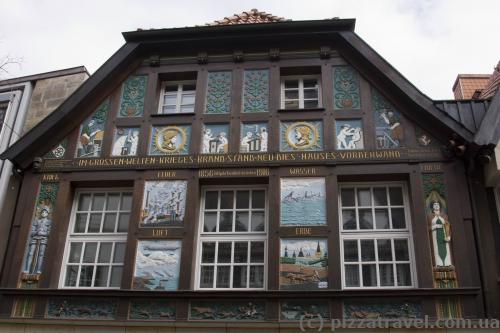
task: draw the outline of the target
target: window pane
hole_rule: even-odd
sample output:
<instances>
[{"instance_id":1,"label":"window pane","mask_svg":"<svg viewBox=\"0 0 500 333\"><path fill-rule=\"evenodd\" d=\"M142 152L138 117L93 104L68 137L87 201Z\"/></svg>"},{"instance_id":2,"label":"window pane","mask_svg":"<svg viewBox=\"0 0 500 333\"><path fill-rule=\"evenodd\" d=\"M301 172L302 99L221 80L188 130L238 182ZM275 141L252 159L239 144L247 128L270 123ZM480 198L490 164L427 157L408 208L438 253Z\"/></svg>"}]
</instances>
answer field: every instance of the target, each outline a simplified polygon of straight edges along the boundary
<instances>
[{"instance_id":1,"label":"window pane","mask_svg":"<svg viewBox=\"0 0 500 333\"><path fill-rule=\"evenodd\" d=\"M362 261L373 261L375 260L374 241L375 240L361 240L361 257Z\"/></svg>"},{"instance_id":2,"label":"window pane","mask_svg":"<svg viewBox=\"0 0 500 333\"><path fill-rule=\"evenodd\" d=\"M218 192L216 191L207 191L205 195L205 209L217 209L218 197Z\"/></svg>"},{"instance_id":3,"label":"window pane","mask_svg":"<svg viewBox=\"0 0 500 333\"><path fill-rule=\"evenodd\" d=\"M236 207L238 209L244 209L249 208L249 191L237 191L237 193L236 198L237 196Z\"/></svg>"},{"instance_id":4,"label":"window pane","mask_svg":"<svg viewBox=\"0 0 500 333\"><path fill-rule=\"evenodd\" d=\"M192 94L183 94L181 101L181 104L185 105L188 104L194 104L195 100L195 96Z\"/></svg>"},{"instance_id":5,"label":"window pane","mask_svg":"<svg viewBox=\"0 0 500 333\"><path fill-rule=\"evenodd\" d=\"M264 209L265 207L265 191L252 191L252 208L255 209Z\"/></svg>"},{"instance_id":6,"label":"window pane","mask_svg":"<svg viewBox=\"0 0 500 333\"><path fill-rule=\"evenodd\" d=\"M81 194L79 200L78 207L78 211L85 211L89 210L89 208L91 200L91 195L89 194Z\"/></svg>"},{"instance_id":7,"label":"window pane","mask_svg":"<svg viewBox=\"0 0 500 333\"><path fill-rule=\"evenodd\" d=\"M355 210L342 210L342 217L343 229L346 230L355 230L356 228L356 217Z\"/></svg>"},{"instance_id":8,"label":"window pane","mask_svg":"<svg viewBox=\"0 0 500 333\"><path fill-rule=\"evenodd\" d=\"M230 232L232 231L233 217L233 212L222 212L220 213L219 232Z\"/></svg>"},{"instance_id":9,"label":"window pane","mask_svg":"<svg viewBox=\"0 0 500 333\"><path fill-rule=\"evenodd\" d=\"M107 287L108 272L109 268L108 266L97 266L96 271L94 286L97 287Z\"/></svg>"},{"instance_id":10,"label":"window pane","mask_svg":"<svg viewBox=\"0 0 500 333\"><path fill-rule=\"evenodd\" d=\"M318 100L318 90L316 89L305 89L304 92L304 98L307 99Z\"/></svg>"},{"instance_id":11,"label":"window pane","mask_svg":"<svg viewBox=\"0 0 500 333\"><path fill-rule=\"evenodd\" d=\"M304 100L304 108L315 108L319 107L319 105L318 100Z\"/></svg>"},{"instance_id":12,"label":"window pane","mask_svg":"<svg viewBox=\"0 0 500 333\"><path fill-rule=\"evenodd\" d=\"M389 188L390 201L391 205L403 205L403 200L402 189L399 187L393 187Z\"/></svg>"},{"instance_id":13,"label":"window pane","mask_svg":"<svg viewBox=\"0 0 500 333\"><path fill-rule=\"evenodd\" d=\"M182 105L180 111L181 113L185 113L194 112L194 105Z\"/></svg>"},{"instance_id":14,"label":"window pane","mask_svg":"<svg viewBox=\"0 0 500 333\"><path fill-rule=\"evenodd\" d=\"M377 206L383 206L387 205L387 198L386 189L384 188L374 188L373 191L374 201L374 205Z\"/></svg>"},{"instance_id":15,"label":"window pane","mask_svg":"<svg viewBox=\"0 0 500 333\"><path fill-rule=\"evenodd\" d=\"M410 265L408 264L398 264L396 265L397 275L397 280L398 286L411 286L411 278Z\"/></svg>"},{"instance_id":16,"label":"window pane","mask_svg":"<svg viewBox=\"0 0 500 333\"><path fill-rule=\"evenodd\" d=\"M115 228L116 220L116 213L106 213L104 219L103 230L101 231L106 232L114 232Z\"/></svg>"},{"instance_id":17,"label":"window pane","mask_svg":"<svg viewBox=\"0 0 500 333\"><path fill-rule=\"evenodd\" d=\"M121 280L123 268L122 266L114 266L111 268L110 287L120 287Z\"/></svg>"},{"instance_id":18,"label":"window pane","mask_svg":"<svg viewBox=\"0 0 500 333\"><path fill-rule=\"evenodd\" d=\"M298 100L299 98L299 94L298 90L286 90L285 93L285 100Z\"/></svg>"},{"instance_id":19,"label":"window pane","mask_svg":"<svg viewBox=\"0 0 500 333\"><path fill-rule=\"evenodd\" d=\"M219 242L218 245L218 263L230 263L231 261L231 242Z\"/></svg>"},{"instance_id":20,"label":"window pane","mask_svg":"<svg viewBox=\"0 0 500 333\"><path fill-rule=\"evenodd\" d=\"M217 213L213 212L206 212L204 215L204 232L216 232L217 218Z\"/></svg>"},{"instance_id":21,"label":"window pane","mask_svg":"<svg viewBox=\"0 0 500 333\"><path fill-rule=\"evenodd\" d=\"M170 84L165 86L165 90L163 91L168 92L175 92L175 94L178 90L178 85L174 85Z\"/></svg>"},{"instance_id":22,"label":"window pane","mask_svg":"<svg viewBox=\"0 0 500 333\"><path fill-rule=\"evenodd\" d=\"M360 209L359 212L359 225L360 229L373 229L373 221L372 210L370 209Z\"/></svg>"},{"instance_id":23,"label":"window pane","mask_svg":"<svg viewBox=\"0 0 500 333\"><path fill-rule=\"evenodd\" d=\"M124 262L125 248L125 243L115 243L115 248L113 258L113 263L122 263Z\"/></svg>"},{"instance_id":24,"label":"window pane","mask_svg":"<svg viewBox=\"0 0 500 333\"><path fill-rule=\"evenodd\" d=\"M97 243L95 242L90 242L85 244L84 254L82 262L85 263L94 263L95 261L96 254L97 250Z\"/></svg>"},{"instance_id":25,"label":"window pane","mask_svg":"<svg viewBox=\"0 0 500 333\"><path fill-rule=\"evenodd\" d=\"M88 287L92 286L92 278L93 274L94 266L82 266L81 268L79 284L80 287Z\"/></svg>"},{"instance_id":26,"label":"window pane","mask_svg":"<svg viewBox=\"0 0 500 333\"><path fill-rule=\"evenodd\" d=\"M313 87L317 88L318 87L318 83L317 79L305 79L303 82L304 88L313 88Z\"/></svg>"},{"instance_id":27,"label":"window pane","mask_svg":"<svg viewBox=\"0 0 500 333\"><path fill-rule=\"evenodd\" d=\"M215 242L204 242L202 245L202 263L214 263L215 257Z\"/></svg>"},{"instance_id":28,"label":"window pane","mask_svg":"<svg viewBox=\"0 0 500 333\"><path fill-rule=\"evenodd\" d=\"M249 213L247 212L238 212L236 213L235 224L235 230L236 232L241 231L241 232L246 231L248 231L249 217Z\"/></svg>"},{"instance_id":29,"label":"window pane","mask_svg":"<svg viewBox=\"0 0 500 333\"><path fill-rule=\"evenodd\" d=\"M92 202L92 210L95 211L100 211L104 210L105 196L105 194L103 193L96 193L98 194L94 194Z\"/></svg>"},{"instance_id":30,"label":"window pane","mask_svg":"<svg viewBox=\"0 0 500 333\"><path fill-rule=\"evenodd\" d=\"M111 193L113 194L108 194L107 204L107 208L105 208L109 211L110 210L118 210L119 205L120 195L119 193Z\"/></svg>"},{"instance_id":31,"label":"window pane","mask_svg":"<svg viewBox=\"0 0 500 333\"><path fill-rule=\"evenodd\" d=\"M94 214L90 214L90 216L88 230L89 233L95 233L100 232L101 222L102 217L102 213L92 213Z\"/></svg>"},{"instance_id":32,"label":"window pane","mask_svg":"<svg viewBox=\"0 0 500 333\"><path fill-rule=\"evenodd\" d=\"M264 285L264 267L259 265L257 266L250 266L250 280L249 287L252 288L262 288Z\"/></svg>"},{"instance_id":33,"label":"window pane","mask_svg":"<svg viewBox=\"0 0 500 333\"><path fill-rule=\"evenodd\" d=\"M409 259L408 244L406 239L395 239L394 242L396 260L399 261L408 261Z\"/></svg>"},{"instance_id":34,"label":"window pane","mask_svg":"<svg viewBox=\"0 0 500 333\"><path fill-rule=\"evenodd\" d=\"M378 250L378 260L381 261L389 261L393 260L392 257L392 251L391 240L389 239L379 239L377 240Z\"/></svg>"},{"instance_id":35,"label":"window pane","mask_svg":"<svg viewBox=\"0 0 500 333\"><path fill-rule=\"evenodd\" d=\"M230 266L218 266L217 269L217 274L216 287L219 288L229 288L230 286Z\"/></svg>"},{"instance_id":36,"label":"window pane","mask_svg":"<svg viewBox=\"0 0 500 333\"><path fill-rule=\"evenodd\" d=\"M234 245L234 263L247 263L248 261L248 242L235 242Z\"/></svg>"},{"instance_id":37,"label":"window pane","mask_svg":"<svg viewBox=\"0 0 500 333\"><path fill-rule=\"evenodd\" d=\"M222 191L221 194L221 203L220 208L223 209L233 209L233 191Z\"/></svg>"},{"instance_id":38,"label":"window pane","mask_svg":"<svg viewBox=\"0 0 500 333\"><path fill-rule=\"evenodd\" d=\"M130 193L124 193L122 197L121 210L128 211L132 210L131 209L132 203L132 194Z\"/></svg>"},{"instance_id":39,"label":"window pane","mask_svg":"<svg viewBox=\"0 0 500 333\"><path fill-rule=\"evenodd\" d=\"M292 88L297 88L298 90L299 85L298 80L285 80L285 89Z\"/></svg>"},{"instance_id":40,"label":"window pane","mask_svg":"<svg viewBox=\"0 0 500 333\"><path fill-rule=\"evenodd\" d=\"M252 263L263 263L264 261L264 242L251 242L251 246L250 261Z\"/></svg>"},{"instance_id":41,"label":"window pane","mask_svg":"<svg viewBox=\"0 0 500 333\"><path fill-rule=\"evenodd\" d=\"M86 224L87 216L89 216L85 213L81 213L83 214L76 214L76 216L74 230L75 233L84 233L86 229Z\"/></svg>"},{"instance_id":42,"label":"window pane","mask_svg":"<svg viewBox=\"0 0 500 333\"><path fill-rule=\"evenodd\" d=\"M176 106L172 105L168 105L170 106L163 106L162 109L162 113L165 114L176 113L177 111Z\"/></svg>"},{"instance_id":43,"label":"window pane","mask_svg":"<svg viewBox=\"0 0 500 333\"><path fill-rule=\"evenodd\" d=\"M100 249L98 259L98 263L109 263L111 258L112 244L111 242L107 242L105 243L101 243L100 245Z\"/></svg>"},{"instance_id":44,"label":"window pane","mask_svg":"<svg viewBox=\"0 0 500 333\"><path fill-rule=\"evenodd\" d=\"M167 105L176 105L177 101L177 96L175 95L165 95L164 98L164 104Z\"/></svg>"},{"instance_id":45,"label":"window pane","mask_svg":"<svg viewBox=\"0 0 500 333\"><path fill-rule=\"evenodd\" d=\"M358 206L371 206L371 196L370 189L368 188L360 188L357 190L358 200Z\"/></svg>"},{"instance_id":46,"label":"window pane","mask_svg":"<svg viewBox=\"0 0 500 333\"><path fill-rule=\"evenodd\" d=\"M345 265L345 282L347 287L358 287L359 285L359 266L357 265Z\"/></svg>"},{"instance_id":47,"label":"window pane","mask_svg":"<svg viewBox=\"0 0 500 333\"><path fill-rule=\"evenodd\" d=\"M359 260L358 253L358 244L357 240L345 240L344 243L344 261L349 262L355 262Z\"/></svg>"},{"instance_id":48,"label":"window pane","mask_svg":"<svg viewBox=\"0 0 500 333\"><path fill-rule=\"evenodd\" d=\"M233 271L233 288L246 288L247 272L247 266L234 266Z\"/></svg>"},{"instance_id":49,"label":"window pane","mask_svg":"<svg viewBox=\"0 0 500 333\"><path fill-rule=\"evenodd\" d=\"M128 227L130 215L129 213L120 213L118 224L117 232L126 232L128 229Z\"/></svg>"},{"instance_id":50,"label":"window pane","mask_svg":"<svg viewBox=\"0 0 500 333\"><path fill-rule=\"evenodd\" d=\"M346 188L348 189L341 189L341 205L344 207L351 207L355 206L355 200L354 193L354 189L350 188Z\"/></svg>"},{"instance_id":51,"label":"window pane","mask_svg":"<svg viewBox=\"0 0 500 333\"><path fill-rule=\"evenodd\" d=\"M388 210L386 209L375 209L376 228L379 229L388 229L390 228Z\"/></svg>"},{"instance_id":52,"label":"window pane","mask_svg":"<svg viewBox=\"0 0 500 333\"><path fill-rule=\"evenodd\" d=\"M405 208L392 208L391 210L392 220L392 224L394 229L402 229L406 228L404 209Z\"/></svg>"},{"instance_id":53,"label":"window pane","mask_svg":"<svg viewBox=\"0 0 500 333\"><path fill-rule=\"evenodd\" d=\"M81 252L82 248L82 243L78 242L80 243L71 243L70 246L70 252L68 260L69 263L79 263L80 261Z\"/></svg>"},{"instance_id":54,"label":"window pane","mask_svg":"<svg viewBox=\"0 0 500 333\"><path fill-rule=\"evenodd\" d=\"M78 272L78 266L72 265L68 266L67 265L66 275L65 286L68 287L75 287L76 285L77 276Z\"/></svg>"},{"instance_id":55,"label":"window pane","mask_svg":"<svg viewBox=\"0 0 500 333\"><path fill-rule=\"evenodd\" d=\"M393 265L391 264L382 264L380 265L379 266L379 271L380 285L383 286L394 286L394 280Z\"/></svg>"},{"instance_id":56,"label":"window pane","mask_svg":"<svg viewBox=\"0 0 500 333\"><path fill-rule=\"evenodd\" d=\"M196 85L194 83L192 84L184 84L182 88L183 88L184 93L191 92L189 93L194 93L196 89Z\"/></svg>"},{"instance_id":57,"label":"window pane","mask_svg":"<svg viewBox=\"0 0 500 333\"><path fill-rule=\"evenodd\" d=\"M376 274L376 266L373 264L369 265L362 265L363 285L364 287L371 286L375 286L377 285Z\"/></svg>"},{"instance_id":58,"label":"window pane","mask_svg":"<svg viewBox=\"0 0 500 333\"><path fill-rule=\"evenodd\" d=\"M213 287L213 283L214 267L212 266L202 266L201 269L200 284L200 288L211 288Z\"/></svg>"},{"instance_id":59,"label":"window pane","mask_svg":"<svg viewBox=\"0 0 500 333\"><path fill-rule=\"evenodd\" d=\"M289 100L285 101L285 109L298 109L299 107L299 101L297 100Z\"/></svg>"},{"instance_id":60,"label":"window pane","mask_svg":"<svg viewBox=\"0 0 500 333\"><path fill-rule=\"evenodd\" d=\"M265 229L265 213L263 212L253 212L251 221L252 229L250 230L257 232L264 231Z\"/></svg>"}]
</instances>

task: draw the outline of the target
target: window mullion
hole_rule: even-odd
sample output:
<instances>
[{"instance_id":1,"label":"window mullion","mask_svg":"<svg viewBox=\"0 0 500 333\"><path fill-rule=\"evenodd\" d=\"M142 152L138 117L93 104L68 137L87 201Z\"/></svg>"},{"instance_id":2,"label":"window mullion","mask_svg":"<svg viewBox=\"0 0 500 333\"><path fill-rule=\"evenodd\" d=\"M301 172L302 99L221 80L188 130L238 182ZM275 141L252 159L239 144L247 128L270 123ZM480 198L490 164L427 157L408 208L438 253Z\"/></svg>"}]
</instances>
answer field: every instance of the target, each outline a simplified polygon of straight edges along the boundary
<instances>
[{"instance_id":1,"label":"window mullion","mask_svg":"<svg viewBox=\"0 0 500 333\"><path fill-rule=\"evenodd\" d=\"M303 80L302 78L298 80L299 85L299 108L304 108L304 87Z\"/></svg>"}]
</instances>

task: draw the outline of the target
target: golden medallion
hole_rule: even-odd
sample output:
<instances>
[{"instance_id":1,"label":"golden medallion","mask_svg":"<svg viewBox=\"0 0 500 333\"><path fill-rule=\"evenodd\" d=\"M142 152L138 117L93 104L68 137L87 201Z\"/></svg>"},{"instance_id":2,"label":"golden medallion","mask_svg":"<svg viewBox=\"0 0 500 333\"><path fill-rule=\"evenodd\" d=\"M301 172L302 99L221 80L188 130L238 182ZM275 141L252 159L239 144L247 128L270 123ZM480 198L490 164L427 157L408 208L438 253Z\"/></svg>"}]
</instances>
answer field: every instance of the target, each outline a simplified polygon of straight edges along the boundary
<instances>
[{"instance_id":1,"label":"golden medallion","mask_svg":"<svg viewBox=\"0 0 500 333\"><path fill-rule=\"evenodd\" d=\"M299 150L305 150L314 147L319 147L318 141L319 139L319 133L317 128L313 124L306 122L298 122L292 124L286 128L285 137L287 143L292 149Z\"/></svg>"},{"instance_id":2,"label":"golden medallion","mask_svg":"<svg viewBox=\"0 0 500 333\"><path fill-rule=\"evenodd\" d=\"M174 126L169 126L157 130L154 136L154 140L155 146L158 150L164 153L170 154L177 153L183 149L186 143L187 136L185 131L182 127Z\"/></svg>"}]
</instances>

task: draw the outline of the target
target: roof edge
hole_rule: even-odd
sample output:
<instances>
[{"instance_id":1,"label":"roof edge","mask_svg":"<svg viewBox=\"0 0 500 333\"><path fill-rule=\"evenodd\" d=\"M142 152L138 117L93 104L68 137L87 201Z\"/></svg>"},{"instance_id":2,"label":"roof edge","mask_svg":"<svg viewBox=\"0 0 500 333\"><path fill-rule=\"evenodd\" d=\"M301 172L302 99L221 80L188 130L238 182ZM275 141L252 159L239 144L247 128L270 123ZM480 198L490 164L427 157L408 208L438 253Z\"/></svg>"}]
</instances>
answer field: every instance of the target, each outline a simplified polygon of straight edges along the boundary
<instances>
[{"instance_id":1,"label":"roof edge","mask_svg":"<svg viewBox=\"0 0 500 333\"><path fill-rule=\"evenodd\" d=\"M64 69L51 71L42 73L25 76L10 79L0 80L0 86L7 85L15 84L23 82L40 80L45 79L61 76L72 75L74 74L85 73L90 76L90 74L85 66L78 66Z\"/></svg>"}]
</instances>

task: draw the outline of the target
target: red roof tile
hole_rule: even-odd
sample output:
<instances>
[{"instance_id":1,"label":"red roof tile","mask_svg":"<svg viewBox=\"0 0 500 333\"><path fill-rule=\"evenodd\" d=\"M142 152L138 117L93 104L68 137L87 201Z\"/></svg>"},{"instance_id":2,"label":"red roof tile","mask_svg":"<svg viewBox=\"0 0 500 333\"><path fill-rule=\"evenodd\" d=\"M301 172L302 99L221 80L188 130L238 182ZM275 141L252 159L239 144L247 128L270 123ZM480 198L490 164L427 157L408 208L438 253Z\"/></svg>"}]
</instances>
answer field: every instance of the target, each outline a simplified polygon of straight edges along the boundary
<instances>
[{"instance_id":1,"label":"red roof tile","mask_svg":"<svg viewBox=\"0 0 500 333\"><path fill-rule=\"evenodd\" d=\"M500 85L500 61L499 61L490 77L489 81L486 86L483 90L479 98L486 99L494 96L497 90Z\"/></svg>"},{"instance_id":2,"label":"red roof tile","mask_svg":"<svg viewBox=\"0 0 500 333\"><path fill-rule=\"evenodd\" d=\"M286 21L286 19L282 17L275 16L262 11L262 12L255 9L251 9L250 11L244 12L240 14L235 14L230 17L226 17L222 20L218 20L212 23L208 23L207 25L226 25L247 24L266 23Z\"/></svg>"}]
</instances>

